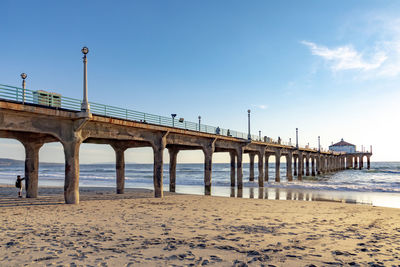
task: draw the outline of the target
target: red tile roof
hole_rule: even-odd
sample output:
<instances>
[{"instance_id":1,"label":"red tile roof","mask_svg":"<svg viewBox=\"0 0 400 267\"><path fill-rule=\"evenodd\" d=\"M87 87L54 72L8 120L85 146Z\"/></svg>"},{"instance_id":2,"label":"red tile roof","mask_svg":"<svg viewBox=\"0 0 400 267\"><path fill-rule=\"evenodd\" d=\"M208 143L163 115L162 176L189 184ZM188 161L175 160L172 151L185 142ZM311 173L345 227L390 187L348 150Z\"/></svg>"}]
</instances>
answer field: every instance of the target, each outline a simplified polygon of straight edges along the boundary
<instances>
[{"instance_id":1,"label":"red tile roof","mask_svg":"<svg viewBox=\"0 0 400 267\"><path fill-rule=\"evenodd\" d=\"M342 139L341 140L341 141L330 146L356 146L352 144L347 142Z\"/></svg>"}]
</instances>

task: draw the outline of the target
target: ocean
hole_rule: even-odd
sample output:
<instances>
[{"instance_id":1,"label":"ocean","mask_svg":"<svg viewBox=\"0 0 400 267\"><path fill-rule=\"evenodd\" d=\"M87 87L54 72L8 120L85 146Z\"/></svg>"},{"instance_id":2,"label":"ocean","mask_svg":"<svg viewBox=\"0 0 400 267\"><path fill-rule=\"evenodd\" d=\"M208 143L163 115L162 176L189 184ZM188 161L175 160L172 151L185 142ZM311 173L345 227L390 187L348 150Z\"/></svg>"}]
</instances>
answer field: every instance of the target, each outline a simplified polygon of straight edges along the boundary
<instances>
[{"instance_id":1,"label":"ocean","mask_svg":"<svg viewBox=\"0 0 400 267\"><path fill-rule=\"evenodd\" d=\"M286 177L286 171L285 164L281 164L281 183L275 183L275 163L269 163L269 172L270 182L265 182L264 189L259 189L257 179L258 173L256 164L254 182L249 182L249 165L244 163L243 174L244 187L242 193L230 188L230 164L213 164L212 181L212 189L211 194L217 196L252 198L312 201L316 200L323 201L334 201L352 203L368 204L378 206L400 208L400 162L371 162L371 170L346 170L314 177L303 177L303 181L299 181L287 182ZM81 164L80 169L80 187L116 187L115 164ZM176 183L176 193L204 194L204 169L203 164L177 164ZM140 188L153 189L153 164L126 164L125 170L126 176L125 188ZM64 183L64 164L50 164L42 163L39 168L39 186L57 186L62 187ZM24 176L24 166L20 162L0 167L0 184L14 185L17 174ZM164 191L169 189L169 165L164 164Z\"/></svg>"}]
</instances>

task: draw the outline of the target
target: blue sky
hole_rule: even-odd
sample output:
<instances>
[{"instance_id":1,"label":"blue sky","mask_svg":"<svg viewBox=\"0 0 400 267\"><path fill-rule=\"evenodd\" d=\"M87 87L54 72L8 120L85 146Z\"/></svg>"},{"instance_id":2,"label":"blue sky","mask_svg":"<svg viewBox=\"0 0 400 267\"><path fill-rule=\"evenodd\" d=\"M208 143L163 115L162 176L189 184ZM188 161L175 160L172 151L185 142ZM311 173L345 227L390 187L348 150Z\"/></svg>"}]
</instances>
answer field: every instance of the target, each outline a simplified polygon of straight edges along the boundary
<instances>
[{"instance_id":1,"label":"blue sky","mask_svg":"<svg viewBox=\"0 0 400 267\"><path fill-rule=\"evenodd\" d=\"M1 40L0 84L20 85L19 73L28 73L27 88L60 92L64 96L82 98L82 63L81 46L88 46L89 101L97 102L167 116L172 113L193 122L201 114L203 123L246 132L247 108L252 109L252 132L286 140L295 138L295 128L299 127L301 143L316 146L318 134L324 147L343 138L359 147L374 145L374 160L399 160L396 143L400 127L397 121L400 77L400 1L163 1L152 1L79 1L1 1L2 18L0 24ZM111 162L115 159L109 147L97 145L82 145L81 162ZM22 146L15 141L0 139L0 157L24 158ZM41 156L42 161L64 161L59 143L42 147ZM150 149L129 150L128 162L152 162ZM182 162L202 162L201 152L186 152L177 158ZM227 162L227 155L217 155L214 161Z\"/></svg>"}]
</instances>

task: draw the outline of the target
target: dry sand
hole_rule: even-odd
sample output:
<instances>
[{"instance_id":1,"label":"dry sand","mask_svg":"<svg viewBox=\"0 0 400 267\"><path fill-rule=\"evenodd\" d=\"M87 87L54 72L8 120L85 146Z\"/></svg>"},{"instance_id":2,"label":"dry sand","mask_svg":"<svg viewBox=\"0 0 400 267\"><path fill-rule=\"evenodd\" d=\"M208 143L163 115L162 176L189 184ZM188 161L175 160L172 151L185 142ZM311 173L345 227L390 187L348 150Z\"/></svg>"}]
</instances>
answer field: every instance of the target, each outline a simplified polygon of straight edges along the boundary
<instances>
[{"instance_id":1,"label":"dry sand","mask_svg":"<svg viewBox=\"0 0 400 267\"><path fill-rule=\"evenodd\" d=\"M123 196L114 194L112 189L95 189L81 188L81 203L77 205L63 205L62 189L42 188L38 199L17 199L15 188L2 186L0 190L0 266L199 266L203 265L226 266L307 266L356 265L391 266L400 264L400 209L393 209L343 203L250 199L168 194L162 199L151 198L153 192L146 190L130 190Z\"/></svg>"}]
</instances>

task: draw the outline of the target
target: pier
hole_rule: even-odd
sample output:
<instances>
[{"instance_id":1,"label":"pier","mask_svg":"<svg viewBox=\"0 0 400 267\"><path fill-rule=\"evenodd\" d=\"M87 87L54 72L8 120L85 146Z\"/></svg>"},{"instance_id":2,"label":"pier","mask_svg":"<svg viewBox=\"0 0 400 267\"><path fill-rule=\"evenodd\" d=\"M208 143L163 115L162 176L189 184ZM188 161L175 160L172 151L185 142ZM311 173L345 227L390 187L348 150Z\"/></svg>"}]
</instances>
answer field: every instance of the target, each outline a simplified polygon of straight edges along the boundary
<instances>
[{"instance_id":1,"label":"pier","mask_svg":"<svg viewBox=\"0 0 400 267\"><path fill-rule=\"evenodd\" d=\"M4 85L0 85L0 138L11 138L19 141L24 145L26 157L25 161L26 197L35 199L38 195L38 182L39 150L45 143L60 142L63 146L65 158L65 172L64 195L66 204L79 204L79 151L81 143L108 144L114 149L116 161L116 194L124 194L125 162L124 153L128 148L141 147L151 147L154 155L154 197L163 197L163 178L164 150L168 150L170 156L169 169L170 174L169 191L175 192L177 155L181 150L201 150L204 154L204 191L206 195L211 195L212 179L212 158L214 153L230 153L230 184L239 190L243 190L243 154L249 154L250 162L250 182L256 179L260 188L264 188L264 182L272 181L280 182L280 167L282 156L286 159L287 181L302 180L303 176L313 176L348 169L362 169L366 157L369 170L372 151L351 153L327 151L285 143L280 140L276 141L266 136L262 138L253 135L191 122L118 108L95 103L91 103L61 96L44 96L38 100L38 91ZM270 156L275 156L275 177L270 177L267 169ZM256 159L258 172L256 176L255 169Z\"/></svg>"}]
</instances>

